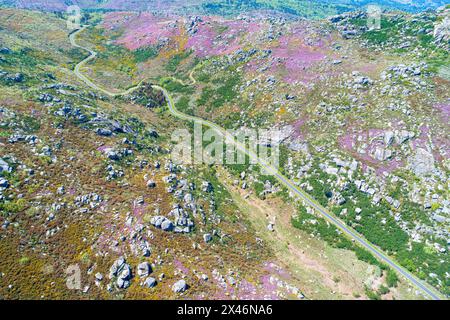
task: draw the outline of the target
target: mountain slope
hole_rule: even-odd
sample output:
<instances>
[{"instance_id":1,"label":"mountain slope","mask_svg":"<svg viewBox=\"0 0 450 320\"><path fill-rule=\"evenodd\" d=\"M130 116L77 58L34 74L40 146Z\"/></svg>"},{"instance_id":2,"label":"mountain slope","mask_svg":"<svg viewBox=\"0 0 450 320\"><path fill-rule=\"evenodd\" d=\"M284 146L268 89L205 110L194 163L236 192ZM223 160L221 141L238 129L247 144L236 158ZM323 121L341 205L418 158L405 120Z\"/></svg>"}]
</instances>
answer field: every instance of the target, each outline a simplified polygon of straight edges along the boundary
<instances>
[{"instance_id":1,"label":"mountain slope","mask_svg":"<svg viewBox=\"0 0 450 320\"><path fill-rule=\"evenodd\" d=\"M230 15L237 15L247 11L256 10L273 10L300 16L311 17L324 17L365 7L369 4L377 4L384 8L396 9L413 12L422 11L428 9L433 9L445 5L445 0L380 0L376 1L366 0L339 0L335 1L327 0L323 1L293 0L231 0L227 1L213 0L193 0L189 1L171 0L167 1L155 0L139 1L141 0L131 0L127 1L121 0L36 0L32 1L16 0L0 0L0 5L38 10L63 11L70 5L77 5L84 9L124 10L131 11L137 10L141 11L164 10L168 10L176 8L187 13L196 13Z\"/></svg>"}]
</instances>

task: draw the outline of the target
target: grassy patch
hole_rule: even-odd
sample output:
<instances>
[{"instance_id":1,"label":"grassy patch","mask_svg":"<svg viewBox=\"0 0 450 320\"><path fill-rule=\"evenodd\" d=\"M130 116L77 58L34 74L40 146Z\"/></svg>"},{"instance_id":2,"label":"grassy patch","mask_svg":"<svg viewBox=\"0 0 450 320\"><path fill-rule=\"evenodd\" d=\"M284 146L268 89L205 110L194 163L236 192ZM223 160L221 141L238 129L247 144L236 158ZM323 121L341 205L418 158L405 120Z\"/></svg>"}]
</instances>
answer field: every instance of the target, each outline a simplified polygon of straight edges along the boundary
<instances>
[{"instance_id":1,"label":"grassy patch","mask_svg":"<svg viewBox=\"0 0 450 320\"><path fill-rule=\"evenodd\" d=\"M184 51L184 52L177 54L173 55L169 60L165 67L165 69L169 72L175 72L183 60L187 58L191 55L192 51Z\"/></svg>"},{"instance_id":2,"label":"grassy patch","mask_svg":"<svg viewBox=\"0 0 450 320\"><path fill-rule=\"evenodd\" d=\"M145 48L140 48L134 51L133 52L134 58L136 62L136 63L140 63L145 62L150 59L155 58L157 55L158 57L158 50L154 47L143 47Z\"/></svg>"}]
</instances>

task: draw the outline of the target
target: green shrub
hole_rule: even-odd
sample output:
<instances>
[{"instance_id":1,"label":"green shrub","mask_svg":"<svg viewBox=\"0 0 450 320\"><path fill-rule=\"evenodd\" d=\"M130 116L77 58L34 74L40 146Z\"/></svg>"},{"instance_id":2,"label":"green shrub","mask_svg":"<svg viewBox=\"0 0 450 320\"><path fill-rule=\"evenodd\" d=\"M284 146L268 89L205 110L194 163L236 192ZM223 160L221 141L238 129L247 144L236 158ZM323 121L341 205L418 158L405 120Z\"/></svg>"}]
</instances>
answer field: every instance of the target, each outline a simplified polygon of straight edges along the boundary
<instances>
[{"instance_id":1,"label":"green shrub","mask_svg":"<svg viewBox=\"0 0 450 320\"><path fill-rule=\"evenodd\" d=\"M140 63L145 62L150 59L155 58L158 54L158 50L154 47L143 47L145 48L140 48L134 51L133 52L134 58L136 62L136 63Z\"/></svg>"},{"instance_id":2,"label":"green shrub","mask_svg":"<svg viewBox=\"0 0 450 320\"><path fill-rule=\"evenodd\" d=\"M396 272L391 269L388 269L387 272L386 279L386 283L389 288L397 287L398 283L399 280L397 275Z\"/></svg>"}]
</instances>

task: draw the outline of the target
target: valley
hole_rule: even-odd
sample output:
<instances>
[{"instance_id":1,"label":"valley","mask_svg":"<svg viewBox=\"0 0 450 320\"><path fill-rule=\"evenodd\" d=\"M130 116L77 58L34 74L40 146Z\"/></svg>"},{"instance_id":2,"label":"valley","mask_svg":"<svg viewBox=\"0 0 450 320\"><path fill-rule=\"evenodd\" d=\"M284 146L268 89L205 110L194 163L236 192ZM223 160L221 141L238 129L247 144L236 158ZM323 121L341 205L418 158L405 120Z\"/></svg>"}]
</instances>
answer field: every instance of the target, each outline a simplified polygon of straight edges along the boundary
<instances>
[{"instance_id":1,"label":"valley","mask_svg":"<svg viewBox=\"0 0 450 320\"><path fill-rule=\"evenodd\" d=\"M1 9L0 40L0 212L1 233L0 296L7 299L408 299L444 299L448 293L448 217L450 206L448 198L448 161L449 37L440 31L450 9L445 7L435 11L412 13L388 11L382 15L380 31L365 29L366 13L354 11L314 21L260 10L247 16L155 14L150 12L122 11L88 12L84 28L69 33L60 14L8 8ZM172 133L180 128L191 132L193 119L218 131L241 128L276 128L281 131L279 168L247 162L239 165L176 164L171 161ZM82 285L67 286L68 268L80 273ZM275 175L261 173L260 165Z\"/></svg>"}]
</instances>

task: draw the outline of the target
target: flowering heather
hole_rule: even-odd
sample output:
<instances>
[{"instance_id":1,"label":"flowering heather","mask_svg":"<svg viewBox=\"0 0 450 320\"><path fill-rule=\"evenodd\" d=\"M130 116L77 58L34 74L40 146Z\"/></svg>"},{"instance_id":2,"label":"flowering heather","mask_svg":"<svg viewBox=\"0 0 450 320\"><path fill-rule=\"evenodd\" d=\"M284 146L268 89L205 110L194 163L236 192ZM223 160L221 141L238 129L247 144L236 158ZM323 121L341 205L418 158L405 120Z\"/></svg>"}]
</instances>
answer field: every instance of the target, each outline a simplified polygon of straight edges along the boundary
<instances>
[{"instance_id":1,"label":"flowering heather","mask_svg":"<svg viewBox=\"0 0 450 320\"><path fill-rule=\"evenodd\" d=\"M245 37L248 36L252 36L261 30L261 25L255 22L237 21L225 22L215 21L211 19L205 19L205 21L199 24L198 31L190 37L187 44L187 48L193 49L196 55L200 57L224 55L233 53L237 50L242 49ZM217 29L221 27L226 29L226 32L220 35Z\"/></svg>"},{"instance_id":2,"label":"flowering heather","mask_svg":"<svg viewBox=\"0 0 450 320\"><path fill-rule=\"evenodd\" d=\"M190 273L190 269L185 266L184 265L180 260L176 259L175 258L173 262L175 267L184 274L187 275Z\"/></svg>"},{"instance_id":3,"label":"flowering heather","mask_svg":"<svg viewBox=\"0 0 450 320\"><path fill-rule=\"evenodd\" d=\"M105 18L104 27L109 30L122 28L124 31L123 35L118 38L117 43L123 45L132 51L142 47L156 45L161 41L166 41L176 36L180 35L180 30L175 22L169 18L163 19L159 18L152 14L148 13L144 13L137 15L126 13L119 12L110 14Z\"/></svg>"},{"instance_id":4,"label":"flowering heather","mask_svg":"<svg viewBox=\"0 0 450 320\"><path fill-rule=\"evenodd\" d=\"M422 125L419 129L420 132L419 135L412 143L414 149L419 148L427 148L425 147L429 144L429 140L430 128L426 125Z\"/></svg>"},{"instance_id":5,"label":"flowering heather","mask_svg":"<svg viewBox=\"0 0 450 320\"><path fill-rule=\"evenodd\" d=\"M385 147L383 140L384 130L380 129L368 129L370 130L346 134L338 138L338 142L341 148L349 152L362 163L363 171L366 171L367 167L375 167L376 172L380 174L384 172L391 172L394 170L399 168L404 165L404 160L393 157L384 161L380 161L372 156L378 148L384 149ZM361 145L365 145L365 152L363 153L358 152Z\"/></svg>"},{"instance_id":6,"label":"flowering heather","mask_svg":"<svg viewBox=\"0 0 450 320\"><path fill-rule=\"evenodd\" d=\"M448 103L443 103L435 106L435 110L436 109L440 112L442 120L444 124L448 124L450 120L450 104Z\"/></svg>"},{"instance_id":7,"label":"flowering heather","mask_svg":"<svg viewBox=\"0 0 450 320\"><path fill-rule=\"evenodd\" d=\"M323 3L313 7L298 6L297 1L280 1L138 0L3 0L0 10L0 272L0 297L7 300L28 299L89 300L98 299L183 300L186 308L176 310L179 316L209 317L208 308L188 308L192 299L221 300L305 299L422 299L450 297L448 282L450 225L449 172L450 140L449 135L450 101L448 93L450 60L445 9L415 13L381 10L381 31L367 28L369 14L361 10L324 18L328 12ZM233 143L221 141L209 128L249 129ZM256 310L231 303L229 313L254 316ZM256 144L256 156L236 157L236 150ZM82 19L78 27L78 10L64 12L71 3L79 6ZM324 17L313 20L305 17L310 13ZM364 247L349 241L357 236ZM272 170L254 163L269 163ZM230 160L246 160L239 166ZM16 9L18 4L34 10ZM60 12L42 12L53 7Z\"/></svg>"},{"instance_id":8,"label":"flowering heather","mask_svg":"<svg viewBox=\"0 0 450 320\"><path fill-rule=\"evenodd\" d=\"M293 128L293 135L290 137L293 139L304 139L305 137L305 126L304 126L307 122L307 117L303 117L298 119L292 124Z\"/></svg>"},{"instance_id":9,"label":"flowering heather","mask_svg":"<svg viewBox=\"0 0 450 320\"><path fill-rule=\"evenodd\" d=\"M325 59L327 55L326 45L329 40L327 36L323 38L314 36L305 32L303 26L298 26L293 29L291 34L282 36L279 40L278 46L272 48L272 55L275 61L281 61L281 65L275 66L275 71L285 67L286 73L283 78L283 80L289 83L304 80L311 80L319 76L311 70L314 66Z\"/></svg>"},{"instance_id":10,"label":"flowering heather","mask_svg":"<svg viewBox=\"0 0 450 320\"><path fill-rule=\"evenodd\" d=\"M135 50L141 47L156 45L161 41L169 40L181 34L184 27L180 24L184 19L176 16L161 18L149 13L143 13L138 15L122 12L115 12L107 15L103 25L107 30L115 30L120 29L125 31L116 42L121 44L131 50ZM253 21L224 21L211 18L204 18L203 22L199 23L197 32L189 37L186 47L188 49L192 49L197 56L202 57L229 54L244 47L245 37L254 37L261 29L261 25ZM222 28L227 31L221 35L219 31Z\"/></svg>"}]
</instances>

